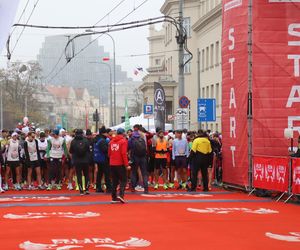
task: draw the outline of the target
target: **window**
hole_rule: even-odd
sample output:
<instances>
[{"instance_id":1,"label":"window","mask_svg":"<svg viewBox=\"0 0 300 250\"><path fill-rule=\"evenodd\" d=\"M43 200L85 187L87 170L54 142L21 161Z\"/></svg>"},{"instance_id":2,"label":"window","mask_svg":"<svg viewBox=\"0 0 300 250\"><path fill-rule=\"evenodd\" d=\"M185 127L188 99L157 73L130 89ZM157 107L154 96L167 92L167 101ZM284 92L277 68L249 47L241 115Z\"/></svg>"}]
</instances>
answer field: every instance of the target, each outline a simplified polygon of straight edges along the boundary
<instances>
[{"instance_id":1,"label":"window","mask_svg":"<svg viewBox=\"0 0 300 250\"><path fill-rule=\"evenodd\" d=\"M213 132L214 131L213 124L210 124L210 130Z\"/></svg>"},{"instance_id":2,"label":"window","mask_svg":"<svg viewBox=\"0 0 300 250\"><path fill-rule=\"evenodd\" d=\"M186 17L184 18L183 19L183 26L186 31L187 36L188 38L191 37L191 24L190 17Z\"/></svg>"},{"instance_id":3,"label":"window","mask_svg":"<svg viewBox=\"0 0 300 250\"><path fill-rule=\"evenodd\" d=\"M209 98L210 94L209 96L209 86L207 86L206 89L206 98Z\"/></svg>"},{"instance_id":4,"label":"window","mask_svg":"<svg viewBox=\"0 0 300 250\"><path fill-rule=\"evenodd\" d=\"M202 49L202 53L200 54L202 54L202 58L201 67L202 71L204 71L205 57L205 55L204 51L205 53L204 49Z\"/></svg>"},{"instance_id":5,"label":"window","mask_svg":"<svg viewBox=\"0 0 300 250\"><path fill-rule=\"evenodd\" d=\"M191 61L189 61L186 65L185 63L184 69L184 73L190 73L191 71ZM184 62L188 62L187 61L190 57L191 56L187 53L185 54L184 55Z\"/></svg>"},{"instance_id":6,"label":"window","mask_svg":"<svg viewBox=\"0 0 300 250\"><path fill-rule=\"evenodd\" d=\"M155 59L155 65L160 66L161 64L161 59Z\"/></svg>"},{"instance_id":7,"label":"window","mask_svg":"<svg viewBox=\"0 0 300 250\"><path fill-rule=\"evenodd\" d=\"M219 131L219 124L217 122L215 125L216 131Z\"/></svg>"},{"instance_id":8,"label":"window","mask_svg":"<svg viewBox=\"0 0 300 250\"><path fill-rule=\"evenodd\" d=\"M203 99L204 97L205 99L205 88L203 86L202 91L201 95Z\"/></svg>"},{"instance_id":9,"label":"window","mask_svg":"<svg viewBox=\"0 0 300 250\"><path fill-rule=\"evenodd\" d=\"M172 41L172 24L169 24L169 42Z\"/></svg>"},{"instance_id":10,"label":"window","mask_svg":"<svg viewBox=\"0 0 300 250\"><path fill-rule=\"evenodd\" d=\"M216 48L215 57L215 65L218 66L219 64L219 54L220 50L219 45L220 47L219 42L218 40L216 43L216 44L215 48L216 46L215 50Z\"/></svg>"},{"instance_id":11,"label":"window","mask_svg":"<svg viewBox=\"0 0 300 250\"><path fill-rule=\"evenodd\" d=\"M210 49L210 67L212 68L214 65L214 44L211 44Z\"/></svg>"},{"instance_id":12,"label":"window","mask_svg":"<svg viewBox=\"0 0 300 250\"><path fill-rule=\"evenodd\" d=\"M209 47L206 47L206 70L208 70L209 66Z\"/></svg>"},{"instance_id":13,"label":"window","mask_svg":"<svg viewBox=\"0 0 300 250\"><path fill-rule=\"evenodd\" d=\"M220 105L219 101L220 103L219 91L220 93L220 86L218 82L216 85L216 105L218 106Z\"/></svg>"},{"instance_id":14,"label":"window","mask_svg":"<svg viewBox=\"0 0 300 250\"><path fill-rule=\"evenodd\" d=\"M211 98L214 98L215 96L214 89L214 85L212 83L211 88Z\"/></svg>"}]
</instances>

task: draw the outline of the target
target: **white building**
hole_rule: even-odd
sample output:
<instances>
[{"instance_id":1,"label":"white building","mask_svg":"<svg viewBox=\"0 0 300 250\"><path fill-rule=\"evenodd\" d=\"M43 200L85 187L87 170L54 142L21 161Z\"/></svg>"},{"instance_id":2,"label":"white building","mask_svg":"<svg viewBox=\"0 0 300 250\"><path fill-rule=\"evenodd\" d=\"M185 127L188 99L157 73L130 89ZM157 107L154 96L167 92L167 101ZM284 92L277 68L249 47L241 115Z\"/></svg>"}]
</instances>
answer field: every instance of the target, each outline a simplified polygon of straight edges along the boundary
<instances>
[{"instance_id":1,"label":"white building","mask_svg":"<svg viewBox=\"0 0 300 250\"><path fill-rule=\"evenodd\" d=\"M197 100L199 97L204 98L216 98L217 106L217 121L206 124L201 124L202 128L207 128L213 130L221 130L221 81L222 77L221 70L221 46L222 24L222 5L221 0L185 0L183 13L184 19L184 26L187 32L188 38L188 48L193 54L193 59L185 67L185 94L191 101L190 129L195 130L199 128L197 120ZM148 75L143 79L143 83L140 89L143 93L143 102L149 104L153 104L154 100L153 95L154 80L160 82L165 89L166 95L166 115L170 115L175 113L178 106L178 46L176 40L176 29L171 23L165 23L162 29L158 31L152 26L150 27L149 38L148 36L150 51ZM178 17L179 7L179 0L166 0L161 9L162 14L174 17ZM188 60L188 53L184 56Z\"/></svg>"}]
</instances>

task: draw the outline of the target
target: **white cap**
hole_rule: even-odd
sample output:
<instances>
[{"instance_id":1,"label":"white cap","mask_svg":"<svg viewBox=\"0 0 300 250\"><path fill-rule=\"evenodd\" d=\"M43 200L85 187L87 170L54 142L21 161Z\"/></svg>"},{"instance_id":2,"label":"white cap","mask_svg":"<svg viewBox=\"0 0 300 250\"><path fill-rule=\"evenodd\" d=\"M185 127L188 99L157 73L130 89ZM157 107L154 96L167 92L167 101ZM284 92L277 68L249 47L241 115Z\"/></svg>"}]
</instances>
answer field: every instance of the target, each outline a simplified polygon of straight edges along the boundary
<instances>
[{"instance_id":1,"label":"white cap","mask_svg":"<svg viewBox=\"0 0 300 250\"><path fill-rule=\"evenodd\" d=\"M40 128L36 128L35 131L36 133L40 133L41 131L41 129Z\"/></svg>"},{"instance_id":2,"label":"white cap","mask_svg":"<svg viewBox=\"0 0 300 250\"><path fill-rule=\"evenodd\" d=\"M62 133L67 132L63 129L60 129L59 134L62 135Z\"/></svg>"},{"instance_id":3,"label":"white cap","mask_svg":"<svg viewBox=\"0 0 300 250\"><path fill-rule=\"evenodd\" d=\"M18 136L18 133L14 132L12 133L12 137L17 136Z\"/></svg>"}]
</instances>

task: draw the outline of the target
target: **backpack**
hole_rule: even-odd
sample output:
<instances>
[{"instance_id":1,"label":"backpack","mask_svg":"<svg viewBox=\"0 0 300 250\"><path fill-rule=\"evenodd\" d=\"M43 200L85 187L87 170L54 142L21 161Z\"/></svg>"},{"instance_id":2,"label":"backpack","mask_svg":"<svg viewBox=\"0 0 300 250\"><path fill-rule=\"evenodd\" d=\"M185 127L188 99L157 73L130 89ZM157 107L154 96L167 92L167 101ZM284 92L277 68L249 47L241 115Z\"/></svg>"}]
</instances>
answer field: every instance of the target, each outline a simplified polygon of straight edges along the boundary
<instances>
[{"instance_id":1,"label":"backpack","mask_svg":"<svg viewBox=\"0 0 300 250\"><path fill-rule=\"evenodd\" d=\"M107 156L108 144L107 140L100 138L94 145L94 161L97 163L103 163L107 160ZM105 151L107 152L104 152Z\"/></svg>"},{"instance_id":2,"label":"backpack","mask_svg":"<svg viewBox=\"0 0 300 250\"><path fill-rule=\"evenodd\" d=\"M87 144L85 140L76 140L76 142L74 146L74 150L76 155L81 158L85 156L87 153Z\"/></svg>"},{"instance_id":3,"label":"backpack","mask_svg":"<svg viewBox=\"0 0 300 250\"><path fill-rule=\"evenodd\" d=\"M143 157L146 156L147 151L146 146L145 140L143 138L139 137L137 138L133 138L132 145L132 147L133 151L132 149L133 156Z\"/></svg>"}]
</instances>

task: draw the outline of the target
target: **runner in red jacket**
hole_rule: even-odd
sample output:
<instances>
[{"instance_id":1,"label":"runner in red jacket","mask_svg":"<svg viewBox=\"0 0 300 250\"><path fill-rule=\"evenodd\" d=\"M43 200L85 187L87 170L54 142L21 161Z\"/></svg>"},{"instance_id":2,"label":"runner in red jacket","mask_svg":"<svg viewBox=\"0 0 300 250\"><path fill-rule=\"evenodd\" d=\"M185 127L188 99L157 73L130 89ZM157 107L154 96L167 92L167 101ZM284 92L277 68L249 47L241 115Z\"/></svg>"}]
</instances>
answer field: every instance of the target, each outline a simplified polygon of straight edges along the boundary
<instances>
[{"instance_id":1,"label":"runner in red jacket","mask_svg":"<svg viewBox=\"0 0 300 250\"><path fill-rule=\"evenodd\" d=\"M109 144L108 155L109 153L110 164L112 179L112 203L117 203L119 200L121 203L125 203L124 197L125 189L127 181L127 176L126 169L128 166L128 158L127 153L128 143L125 137L125 130L120 127L117 131L117 136L113 137ZM117 197L117 187L120 183L120 193Z\"/></svg>"}]
</instances>

